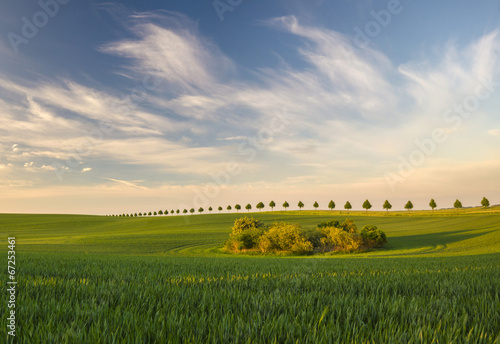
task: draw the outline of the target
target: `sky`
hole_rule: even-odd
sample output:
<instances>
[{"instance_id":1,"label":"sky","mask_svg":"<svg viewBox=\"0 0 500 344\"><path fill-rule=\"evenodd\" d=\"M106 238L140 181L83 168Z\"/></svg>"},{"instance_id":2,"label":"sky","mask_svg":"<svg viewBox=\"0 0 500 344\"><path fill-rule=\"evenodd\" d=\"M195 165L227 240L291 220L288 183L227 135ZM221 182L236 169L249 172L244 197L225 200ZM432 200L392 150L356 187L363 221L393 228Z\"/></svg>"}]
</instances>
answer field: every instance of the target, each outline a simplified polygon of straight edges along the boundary
<instances>
[{"instance_id":1,"label":"sky","mask_svg":"<svg viewBox=\"0 0 500 344\"><path fill-rule=\"evenodd\" d=\"M301 200L309 210L316 200L324 210L331 199L340 210L347 200L358 210L366 198L379 211L387 198L397 210L411 199L416 209L427 209L432 197L441 209L451 207L457 198L466 206L478 206L483 196L493 204L500 204L500 3L496 1L432 1L308 0L124 1L118 2L61 0L9 1L0 3L0 213L47 213L112 214L190 208L222 206L275 201L278 207L286 200L293 210Z\"/></svg>"}]
</instances>

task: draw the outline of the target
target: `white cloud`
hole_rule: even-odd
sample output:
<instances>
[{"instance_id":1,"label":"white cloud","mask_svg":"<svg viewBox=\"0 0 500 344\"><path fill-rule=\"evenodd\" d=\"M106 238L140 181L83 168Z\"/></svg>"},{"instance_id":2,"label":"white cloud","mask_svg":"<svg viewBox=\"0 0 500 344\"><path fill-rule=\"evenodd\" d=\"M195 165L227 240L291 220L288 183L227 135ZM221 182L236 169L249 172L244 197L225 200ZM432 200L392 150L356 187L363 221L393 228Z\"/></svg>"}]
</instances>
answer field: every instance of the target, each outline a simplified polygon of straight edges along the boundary
<instances>
[{"instance_id":1,"label":"white cloud","mask_svg":"<svg viewBox=\"0 0 500 344\"><path fill-rule=\"evenodd\" d=\"M82 173L90 172L92 169L93 168L83 168L82 171Z\"/></svg>"},{"instance_id":2,"label":"white cloud","mask_svg":"<svg viewBox=\"0 0 500 344\"><path fill-rule=\"evenodd\" d=\"M494 136L500 135L500 129L490 129L492 130L488 130L488 134Z\"/></svg>"}]
</instances>

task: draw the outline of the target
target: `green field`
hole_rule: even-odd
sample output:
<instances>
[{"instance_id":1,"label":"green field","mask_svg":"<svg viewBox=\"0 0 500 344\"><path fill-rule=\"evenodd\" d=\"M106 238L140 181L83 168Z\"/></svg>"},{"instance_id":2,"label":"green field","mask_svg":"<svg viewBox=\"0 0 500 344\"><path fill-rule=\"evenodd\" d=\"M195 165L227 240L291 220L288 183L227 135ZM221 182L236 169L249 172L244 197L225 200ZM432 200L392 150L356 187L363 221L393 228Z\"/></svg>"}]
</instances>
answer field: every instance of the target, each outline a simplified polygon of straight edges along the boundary
<instances>
[{"instance_id":1,"label":"green field","mask_svg":"<svg viewBox=\"0 0 500 344\"><path fill-rule=\"evenodd\" d=\"M297 211L252 213L268 225L277 220L298 223L307 228L329 219L343 220L347 217L354 219L359 228L366 224L376 225L387 234L389 242L383 249L367 253L323 255L302 257L286 256L230 255L222 252L220 248L230 232L232 223L244 213L134 218L69 215L0 215L0 230L3 240L0 251L6 257L8 236L16 237L17 319L17 343L168 343L173 342L196 343L295 343L322 342L376 343L500 343L500 208L474 209L409 212L379 212ZM0 318L6 319L6 306L1 306ZM6 264L0 275L7 281ZM2 325L1 338L6 338L6 326ZM3 292L4 305L8 296Z\"/></svg>"}]
</instances>

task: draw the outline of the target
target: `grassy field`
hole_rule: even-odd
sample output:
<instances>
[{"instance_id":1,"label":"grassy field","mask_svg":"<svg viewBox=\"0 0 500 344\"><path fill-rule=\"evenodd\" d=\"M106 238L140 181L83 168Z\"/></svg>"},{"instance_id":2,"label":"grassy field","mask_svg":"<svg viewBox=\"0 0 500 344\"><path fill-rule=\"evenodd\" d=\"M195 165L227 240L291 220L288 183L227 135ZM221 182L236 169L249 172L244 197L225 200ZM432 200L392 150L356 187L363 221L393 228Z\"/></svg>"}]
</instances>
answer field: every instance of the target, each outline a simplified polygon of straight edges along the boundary
<instances>
[{"instance_id":1,"label":"grassy field","mask_svg":"<svg viewBox=\"0 0 500 344\"><path fill-rule=\"evenodd\" d=\"M16 276L19 283L16 303L18 331L16 343L136 343L140 342L229 343L267 342L282 343L334 342L381 343L500 343L500 208L409 212L380 212L296 211L251 213L268 224L277 221L296 222L306 228L328 219L354 218L359 228L366 224L374 224L387 233L389 242L384 249L361 254L343 254L302 257L284 256L236 256L223 253L220 248L229 233L232 222L244 213L135 218L57 215L0 215L0 232L5 241L0 250L6 258L8 236L16 236ZM0 318L5 319L7 307L1 306ZM5 282L7 278L6 266L0 273ZM5 306L8 294L2 293ZM6 338L4 325L0 336Z\"/></svg>"}]
</instances>

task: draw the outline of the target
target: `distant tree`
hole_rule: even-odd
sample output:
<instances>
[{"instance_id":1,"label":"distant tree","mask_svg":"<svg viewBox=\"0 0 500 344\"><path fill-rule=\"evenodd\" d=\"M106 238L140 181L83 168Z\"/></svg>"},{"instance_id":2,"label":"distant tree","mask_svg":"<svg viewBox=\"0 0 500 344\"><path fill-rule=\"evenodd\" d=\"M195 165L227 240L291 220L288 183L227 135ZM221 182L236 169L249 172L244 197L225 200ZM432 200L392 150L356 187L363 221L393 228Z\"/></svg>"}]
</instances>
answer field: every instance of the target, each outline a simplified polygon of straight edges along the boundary
<instances>
[{"instance_id":1,"label":"distant tree","mask_svg":"<svg viewBox=\"0 0 500 344\"><path fill-rule=\"evenodd\" d=\"M159 210L158 213L159 215L163 215L163 211L161 210Z\"/></svg>"},{"instance_id":2,"label":"distant tree","mask_svg":"<svg viewBox=\"0 0 500 344\"><path fill-rule=\"evenodd\" d=\"M209 212L212 212L213 208L211 206L208 208Z\"/></svg>"},{"instance_id":3,"label":"distant tree","mask_svg":"<svg viewBox=\"0 0 500 344\"><path fill-rule=\"evenodd\" d=\"M289 206L289 204L286 200L283 204L283 206L285 209L286 210Z\"/></svg>"},{"instance_id":4,"label":"distant tree","mask_svg":"<svg viewBox=\"0 0 500 344\"><path fill-rule=\"evenodd\" d=\"M383 205L383 209L386 209L387 213L392 207L392 206L388 200L385 200L384 204Z\"/></svg>"},{"instance_id":5,"label":"distant tree","mask_svg":"<svg viewBox=\"0 0 500 344\"><path fill-rule=\"evenodd\" d=\"M171 210L170 213L173 214L176 212L173 210Z\"/></svg>"},{"instance_id":6,"label":"distant tree","mask_svg":"<svg viewBox=\"0 0 500 344\"><path fill-rule=\"evenodd\" d=\"M241 211L241 207L238 203L237 205L236 203L235 208L237 211L238 213L240 209Z\"/></svg>"},{"instance_id":7,"label":"distant tree","mask_svg":"<svg viewBox=\"0 0 500 344\"><path fill-rule=\"evenodd\" d=\"M263 202L259 202L256 206L257 210L258 208L260 212L265 206Z\"/></svg>"},{"instance_id":8,"label":"distant tree","mask_svg":"<svg viewBox=\"0 0 500 344\"><path fill-rule=\"evenodd\" d=\"M155 217L157 214L157 212L155 210L153 214L154 214Z\"/></svg>"},{"instance_id":9,"label":"distant tree","mask_svg":"<svg viewBox=\"0 0 500 344\"><path fill-rule=\"evenodd\" d=\"M195 211L195 210L196 209L192 208L189 210L192 215Z\"/></svg>"},{"instance_id":10,"label":"distant tree","mask_svg":"<svg viewBox=\"0 0 500 344\"><path fill-rule=\"evenodd\" d=\"M462 208L462 203L457 199L454 204L454 207L458 210L460 208Z\"/></svg>"},{"instance_id":11,"label":"distant tree","mask_svg":"<svg viewBox=\"0 0 500 344\"><path fill-rule=\"evenodd\" d=\"M220 205L218 208L218 209L220 213L223 209Z\"/></svg>"},{"instance_id":12,"label":"distant tree","mask_svg":"<svg viewBox=\"0 0 500 344\"><path fill-rule=\"evenodd\" d=\"M251 204L247 204L245 207L245 209L249 212L252 208Z\"/></svg>"},{"instance_id":13,"label":"distant tree","mask_svg":"<svg viewBox=\"0 0 500 344\"><path fill-rule=\"evenodd\" d=\"M365 201L362 206L366 211L366 212L370 209L371 209L372 206L368 199L366 200Z\"/></svg>"},{"instance_id":14,"label":"distant tree","mask_svg":"<svg viewBox=\"0 0 500 344\"><path fill-rule=\"evenodd\" d=\"M432 212L437 206L437 205L434 199L431 199L429 203L429 206L432 208Z\"/></svg>"},{"instance_id":15,"label":"distant tree","mask_svg":"<svg viewBox=\"0 0 500 344\"><path fill-rule=\"evenodd\" d=\"M303 202L301 201L299 201L298 204L299 209L301 210L304 206Z\"/></svg>"},{"instance_id":16,"label":"distant tree","mask_svg":"<svg viewBox=\"0 0 500 344\"><path fill-rule=\"evenodd\" d=\"M413 209L413 205L411 201L410 200L406 203L405 208L405 209L409 210L409 211Z\"/></svg>"},{"instance_id":17,"label":"distant tree","mask_svg":"<svg viewBox=\"0 0 500 344\"><path fill-rule=\"evenodd\" d=\"M315 201L313 205L313 206L315 209L316 210L319 206L318 202Z\"/></svg>"},{"instance_id":18,"label":"distant tree","mask_svg":"<svg viewBox=\"0 0 500 344\"><path fill-rule=\"evenodd\" d=\"M142 216L142 213L137 214L140 216Z\"/></svg>"},{"instance_id":19,"label":"distant tree","mask_svg":"<svg viewBox=\"0 0 500 344\"><path fill-rule=\"evenodd\" d=\"M227 207L228 212L230 212L232 208L229 204Z\"/></svg>"},{"instance_id":20,"label":"distant tree","mask_svg":"<svg viewBox=\"0 0 500 344\"><path fill-rule=\"evenodd\" d=\"M183 210L183 214L185 214L189 212L187 211L189 210L185 209Z\"/></svg>"},{"instance_id":21,"label":"distant tree","mask_svg":"<svg viewBox=\"0 0 500 344\"><path fill-rule=\"evenodd\" d=\"M176 214L179 214L180 212L180 210L178 208L176 211Z\"/></svg>"},{"instance_id":22,"label":"distant tree","mask_svg":"<svg viewBox=\"0 0 500 344\"><path fill-rule=\"evenodd\" d=\"M136 213L134 213L134 217L137 217L139 215Z\"/></svg>"},{"instance_id":23,"label":"distant tree","mask_svg":"<svg viewBox=\"0 0 500 344\"><path fill-rule=\"evenodd\" d=\"M153 214L150 212L149 211L148 216L151 216Z\"/></svg>"},{"instance_id":24,"label":"distant tree","mask_svg":"<svg viewBox=\"0 0 500 344\"><path fill-rule=\"evenodd\" d=\"M168 209L167 211L166 209L164 212L164 215L168 215L169 213Z\"/></svg>"},{"instance_id":25,"label":"distant tree","mask_svg":"<svg viewBox=\"0 0 500 344\"><path fill-rule=\"evenodd\" d=\"M129 217L129 214L126 214L126 217Z\"/></svg>"},{"instance_id":26,"label":"distant tree","mask_svg":"<svg viewBox=\"0 0 500 344\"><path fill-rule=\"evenodd\" d=\"M335 202L332 200L331 200L328 205L328 207L331 211L332 210L335 208Z\"/></svg>"},{"instance_id":27,"label":"distant tree","mask_svg":"<svg viewBox=\"0 0 500 344\"><path fill-rule=\"evenodd\" d=\"M204 210L201 206L198 210L199 213L201 214Z\"/></svg>"},{"instance_id":28,"label":"distant tree","mask_svg":"<svg viewBox=\"0 0 500 344\"><path fill-rule=\"evenodd\" d=\"M276 205L274 201L271 201L269 204L269 205L272 209L273 212L273 209Z\"/></svg>"},{"instance_id":29,"label":"distant tree","mask_svg":"<svg viewBox=\"0 0 500 344\"><path fill-rule=\"evenodd\" d=\"M348 212L349 214L349 210L352 209L352 206L350 202L348 200L344 206L344 210L345 208Z\"/></svg>"},{"instance_id":30,"label":"distant tree","mask_svg":"<svg viewBox=\"0 0 500 344\"><path fill-rule=\"evenodd\" d=\"M488 199L484 197L483 198L481 202L481 204L484 208L488 208L490 205L490 203Z\"/></svg>"}]
</instances>

